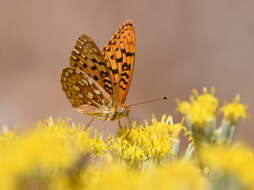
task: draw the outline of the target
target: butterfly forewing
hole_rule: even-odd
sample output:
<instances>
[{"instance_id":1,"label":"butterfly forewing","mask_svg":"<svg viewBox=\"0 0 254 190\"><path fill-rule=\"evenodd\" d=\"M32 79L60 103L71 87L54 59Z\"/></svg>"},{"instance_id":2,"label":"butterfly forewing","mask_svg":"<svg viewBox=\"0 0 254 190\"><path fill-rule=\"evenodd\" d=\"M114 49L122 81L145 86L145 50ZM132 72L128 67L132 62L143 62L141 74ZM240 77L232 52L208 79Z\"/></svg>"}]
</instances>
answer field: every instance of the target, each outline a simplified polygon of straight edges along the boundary
<instances>
[{"instance_id":1,"label":"butterfly forewing","mask_svg":"<svg viewBox=\"0 0 254 190\"><path fill-rule=\"evenodd\" d=\"M111 71L114 80L114 84L118 93L118 100L117 100L119 104L124 104L130 86L134 65L135 58L136 46L135 32L134 27L131 21L126 21L119 29L108 43L104 46L103 50L103 54Z\"/></svg>"}]
</instances>

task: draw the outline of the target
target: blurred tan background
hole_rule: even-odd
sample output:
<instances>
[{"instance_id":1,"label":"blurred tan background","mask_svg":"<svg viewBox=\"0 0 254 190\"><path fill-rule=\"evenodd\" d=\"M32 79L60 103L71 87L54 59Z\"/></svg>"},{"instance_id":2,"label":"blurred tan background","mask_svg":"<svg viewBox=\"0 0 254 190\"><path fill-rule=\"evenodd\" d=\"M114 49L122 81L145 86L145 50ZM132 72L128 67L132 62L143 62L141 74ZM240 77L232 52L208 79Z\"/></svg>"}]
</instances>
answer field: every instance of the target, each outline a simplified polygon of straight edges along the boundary
<instances>
[{"instance_id":1,"label":"blurred tan background","mask_svg":"<svg viewBox=\"0 0 254 190\"><path fill-rule=\"evenodd\" d=\"M254 145L253 130L254 84L254 1L222 0L218 1L200 0L193 1L173 0L146 0L129 0L125 1L117 0L94 0L90 1L82 0L0 0L0 56L1 60L0 67L0 127L4 124L12 125L23 125L43 119L49 116L65 118L69 117L86 124L89 118L75 111L71 106L61 88L59 80L61 71L68 63L68 58L75 41L81 33L86 33L93 37L100 48L108 41L122 22L127 19L132 19L136 27L137 41L137 53L134 77L127 100L128 104L134 103L152 98L168 95L169 101L148 104L137 107L131 112L131 118L141 122L145 118L150 120L152 113L159 117L164 113L175 115L176 99L186 99L194 87L200 89L204 86L210 87L214 86L217 90L217 96L222 100L231 100L237 93L241 94L242 102L248 103L250 112L249 119L240 124L238 136ZM110 126L104 129L113 130L112 125L104 122L95 121L94 126Z\"/></svg>"}]
</instances>

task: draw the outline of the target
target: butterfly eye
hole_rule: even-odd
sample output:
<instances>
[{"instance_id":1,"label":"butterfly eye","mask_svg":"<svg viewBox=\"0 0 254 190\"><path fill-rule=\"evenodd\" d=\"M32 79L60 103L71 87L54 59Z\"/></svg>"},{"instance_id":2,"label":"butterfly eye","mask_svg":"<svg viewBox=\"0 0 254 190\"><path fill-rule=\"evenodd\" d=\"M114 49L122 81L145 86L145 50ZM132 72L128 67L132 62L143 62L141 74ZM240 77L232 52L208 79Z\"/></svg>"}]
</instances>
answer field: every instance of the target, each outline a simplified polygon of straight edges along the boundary
<instances>
[{"instance_id":1,"label":"butterfly eye","mask_svg":"<svg viewBox=\"0 0 254 190\"><path fill-rule=\"evenodd\" d=\"M121 107L120 109L119 107L119 113L124 113L125 112L125 108Z\"/></svg>"}]
</instances>

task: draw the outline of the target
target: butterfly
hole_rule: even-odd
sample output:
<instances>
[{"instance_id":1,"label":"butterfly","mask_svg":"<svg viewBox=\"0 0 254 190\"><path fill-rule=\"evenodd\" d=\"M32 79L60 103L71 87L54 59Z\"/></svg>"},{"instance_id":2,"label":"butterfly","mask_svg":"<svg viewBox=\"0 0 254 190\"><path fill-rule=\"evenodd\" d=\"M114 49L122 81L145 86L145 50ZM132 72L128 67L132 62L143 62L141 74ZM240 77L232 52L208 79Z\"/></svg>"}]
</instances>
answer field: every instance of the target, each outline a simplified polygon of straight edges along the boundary
<instances>
[{"instance_id":1,"label":"butterfly","mask_svg":"<svg viewBox=\"0 0 254 190\"><path fill-rule=\"evenodd\" d=\"M130 86L134 68L136 44L135 30L132 21L125 21L113 36L111 40L107 43L101 51L95 43L92 38L85 34L82 34L78 39L71 53L69 64L70 65L62 70L61 81L62 88L71 104L75 108L81 113L101 119L108 120L116 120L122 117L128 116L129 112L129 107L125 103L125 102Z\"/></svg>"}]
</instances>

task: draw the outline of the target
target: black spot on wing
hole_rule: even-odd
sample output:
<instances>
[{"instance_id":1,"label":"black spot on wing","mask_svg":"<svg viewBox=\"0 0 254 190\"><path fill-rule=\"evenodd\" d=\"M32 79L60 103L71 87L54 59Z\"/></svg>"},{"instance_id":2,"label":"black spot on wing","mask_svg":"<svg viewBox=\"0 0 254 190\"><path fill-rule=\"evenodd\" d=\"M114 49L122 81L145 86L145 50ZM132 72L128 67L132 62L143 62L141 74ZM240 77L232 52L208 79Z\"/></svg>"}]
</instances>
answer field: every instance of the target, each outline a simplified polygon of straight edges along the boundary
<instances>
[{"instance_id":1,"label":"black spot on wing","mask_svg":"<svg viewBox=\"0 0 254 190\"><path fill-rule=\"evenodd\" d=\"M120 84L121 82L125 84L126 85L128 85L128 81L127 83L126 80L123 78L122 77L119 81Z\"/></svg>"},{"instance_id":2,"label":"black spot on wing","mask_svg":"<svg viewBox=\"0 0 254 190\"><path fill-rule=\"evenodd\" d=\"M106 83L110 84L111 86L111 81L106 79L104 79L103 82Z\"/></svg>"},{"instance_id":3,"label":"black spot on wing","mask_svg":"<svg viewBox=\"0 0 254 190\"><path fill-rule=\"evenodd\" d=\"M97 70L97 67L95 65L91 67L91 70Z\"/></svg>"},{"instance_id":4,"label":"black spot on wing","mask_svg":"<svg viewBox=\"0 0 254 190\"><path fill-rule=\"evenodd\" d=\"M126 71L131 70L131 64L124 63L122 66L122 71Z\"/></svg>"},{"instance_id":5,"label":"black spot on wing","mask_svg":"<svg viewBox=\"0 0 254 190\"><path fill-rule=\"evenodd\" d=\"M119 72L119 70L117 68L115 69L110 68L110 70L111 70L113 74L118 74Z\"/></svg>"},{"instance_id":6,"label":"black spot on wing","mask_svg":"<svg viewBox=\"0 0 254 190\"><path fill-rule=\"evenodd\" d=\"M123 90L127 90L128 89L124 87L121 85L118 86Z\"/></svg>"},{"instance_id":7,"label":"black spot on wing","mask_svg":"<svg viewBox=\"0 0 254 190\"><path fill-rule=\"evenodd\" d=\"M98 62L95 58L92 58L91 61L95 63L99 63Z\"/></svg>"},{"instance_id":8,"label":"black spot on wing","mask_svg":"<svg viewBox=\"0 0 254 190\"><path fill-rule=\"evenodd\" d=\"M121 76L125 76L128 80L129 79L129 75L126 73L121 73L120 77Z\"/></svg>"},{"instance_id":9,"label":"black spot on wing","mask_svg":"<svg viewBox=\"0 0 254 190\"><path fill-rule=\"evenodd\" d=\"M104 84L103 86L106 91L111 94L113 94L113 91L112 87L107 84Z\"/></svg>"},{"instance_id":10,"label":"black spot on wing","mask_svg":"<svg viewBox=\"0 0 254 190\"><path fill-rule=\"evenodd\" d=\"M121 53L127 54L126 53L126 49L121 49Z\"/></svg>"},{"instance_id":11,"label":"black spot on wing","mask_svg":"<svg viewBox=\"0 0 254 190\"><path fill-rule=\"evenodd\" d=\"M126 56L134 56L135 54L136 53L126 52L126 49L121 49L121 53L126 54Z\"/></svg>"},{"instance_id":12,"label":"black spot on wing","mask_svg":"<svg viewBox=\"0 0 254 190\"><path fill-rule=\"evenodd\" d=\"M103 62L99 62L98 64L104 66L105 66L107 65Z\"/></svg>"},{"instance_id":13,"label":"black spot on wing","mask_svg":"<svg viewBox=\"0 0 254 190\"><path fill-rule=\"evenodd\" d=\"M116 61L117 63L121 63L123 61L123 57L119 57L121 58L117 58Z\"/></svg>"},{"instance_id":14,"label":"black spot on wing","mask_svg":"<svg viewBox=\"0 0 254 190\"><path fill-rule=\"evenodd\" d=\"M97 81L100 79L95 75L93 78Z\"/></svg>"},{"instance_id":15,"label":"black spot on wing","mask_svg":"<svg viewBox=\"0 0 254 190\"><path fill-rule=\"evenodd\" d=\"M136 54L134 53L128 52L127 51L126 56L132 56Z\"/></svg>"},{"instance_id":16,"label":"black spot on wing","mask_svg":"<svg viewBox=\"0 0 254 190\"><path fill-rule=\"evenodd\" d=\"M101 76L104 77L105 77L109 76L107 72L101 71L100 72Z\"/></svg>"}]
</instances>

